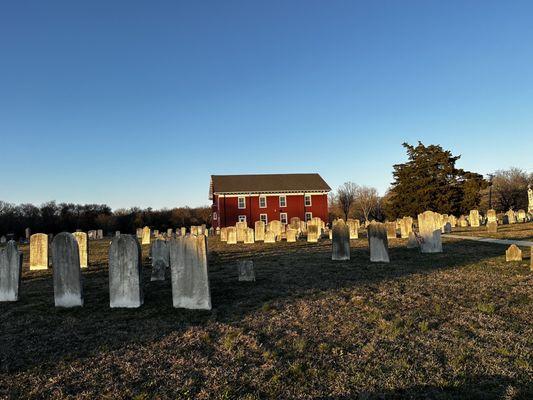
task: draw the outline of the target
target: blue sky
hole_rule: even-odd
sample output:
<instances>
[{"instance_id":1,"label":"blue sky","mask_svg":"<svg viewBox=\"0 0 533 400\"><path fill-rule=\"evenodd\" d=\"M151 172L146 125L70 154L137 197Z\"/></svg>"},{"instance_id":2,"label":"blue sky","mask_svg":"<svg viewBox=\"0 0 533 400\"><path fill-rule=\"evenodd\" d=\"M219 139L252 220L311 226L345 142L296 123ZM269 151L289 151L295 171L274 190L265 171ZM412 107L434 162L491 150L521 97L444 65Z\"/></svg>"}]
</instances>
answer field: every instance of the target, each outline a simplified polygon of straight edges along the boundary
<instances>
[{"instance_id":1,"label":"blue sky","mask_svg":"<svg viewBox=\"0 0 533 400\"><path fill-rule=\"evenodd\" d=\"M0 138L2 146L0 201L41 203L50 200L85 203L106 203L114 208L136 206L155 208L206 204L210 174L319 172L334 189L345 181L374 186L383 194L392 179L392 165L406 160L401 142L439 144L462 156L458 166L483 174L513 165L532 171L533 111L533 2L529 1L283 1L89 1L3 1L0 5Z\"/></svg>"}]
</instances>

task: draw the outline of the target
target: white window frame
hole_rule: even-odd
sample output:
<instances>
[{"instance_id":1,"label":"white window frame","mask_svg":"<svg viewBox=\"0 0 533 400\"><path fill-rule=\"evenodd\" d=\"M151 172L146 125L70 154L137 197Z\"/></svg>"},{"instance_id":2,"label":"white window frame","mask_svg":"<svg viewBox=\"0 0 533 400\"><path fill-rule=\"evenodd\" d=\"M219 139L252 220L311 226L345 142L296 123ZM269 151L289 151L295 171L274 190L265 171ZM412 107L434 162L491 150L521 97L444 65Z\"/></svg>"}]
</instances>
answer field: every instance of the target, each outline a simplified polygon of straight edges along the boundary
<instances>
[{"instance_id":1,"label":"white window frame","mask_svg":"<svg viewBox=\"0 0 533 400\"><path fill-rule=\"evenodd\" d=\"M246 209L246 197L244 196L238 196L238 209ZM243 206L241 206L241 199L243 202Z\"/></svg>"},{"instance_id":2,"label":"white window frame","mask_svg":"<svg viewBox=\"0 0 533 400\"><path fill-rule=\"evenodd\" d=\"M218 215L217 212L213 212L213 220L217 221L216 220L218 219Z\"/></svg>"},{"instance_id":3,"label":"white window frame","mask_svg":"<svg viewBox=\"0 0 533 400\"><path fill-rule=\"evenodd\" d=\"M281 214L280 212L280 222L286 224L288 223L288 214L286 212L282 212ZM284 222L282 216L284 216L285 221Z\"/></svg>"},{"instance_id":4,"label":"white window frame","mask_svg":"<svg viewBox=\"0 0 533 400\"><path fill-rule=\"evenodd\" d=\"M307 208L308 207L312 206L312 195L308 194L304 195L304 204ZM309 200L309 203L307 203L307 200Z\"/></svg>"},{"instance_id":5,"label":"white window frame","mask_svg":"<svg viewBox=\"0 0 533 400\"><path fill-rule=\"evenodd\" d=\"M312 220L313 216L312 212L306 212L305 215L305 222L307 222L311 220ZM308 217L309 215L309 219Z\"/></svg>"},{"instance_id":6,"label":"white window frame","mask_svg":"<svg viewBox=\"0 0 533 400\"><path fill-rule=\"evenodd\" d=\"M268 215L264 213L262 214L260 214L260 221L262 221L266 224L264 225L268 224Z\"/></svg>"},{"instance_id":7,"label":"white window frame","mask_svg":"<svg viewBox=\"0 0 533 400\"><path fill-rule=\"evenodd\" d=\"M287 196L285 195L280 195L279 198L279 206L280 208L284 208L287 207ZM282 199L284 199L284 203L282 206Z\"/></svg>"},{"instance_id":8,"label":"white window frame","mask_svg":"<svg viewBox=\"0 0 533 400\"><path fill-rule=\"evenodd\" d=\"M267 208L267 196L261 195L259 197L259 208ZM264 205L261 204L261 202L264 198Z\"/></svg>"},{"instance_id":9,"label":"white window frame","mask_svg":"<svg viewBox=\"0 0 533 400\"><path fill-rule=\"evenodd\" d=\"M238 218L238 222L247 222L247 220L246 215L239 215Z\"/></svg>"}]
</instances>

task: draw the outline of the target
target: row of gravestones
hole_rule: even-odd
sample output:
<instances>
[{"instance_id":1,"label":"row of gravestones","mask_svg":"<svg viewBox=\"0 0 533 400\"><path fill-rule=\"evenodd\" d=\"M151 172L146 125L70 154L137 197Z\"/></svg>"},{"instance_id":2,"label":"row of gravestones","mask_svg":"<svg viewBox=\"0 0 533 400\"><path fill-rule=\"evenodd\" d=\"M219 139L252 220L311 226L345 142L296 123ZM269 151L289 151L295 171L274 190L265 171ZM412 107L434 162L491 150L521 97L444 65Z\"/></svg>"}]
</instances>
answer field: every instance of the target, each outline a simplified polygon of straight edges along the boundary
<instances>
[{"instance_id":1,"label":"row of gravestones","mask_svg":"<svg viewBox=\"0 0 533 400\"><path fill-rule=\"evenodd\" d=\"M157 241L152 251L152 260L157 266L157 271L152 271L152 279L159 280L168 265L171 271L172 298L174 307L193 309L211 309L211 303L208 274L207 255L207 240L205 235L177 237L169 242ZM136 238L130 235L120 235L112 239L109 251L109 284L110 308L136 308L143 304L141 248ZM78 242L74 234L64 232L55 236L51 244L53 266L54 300L56 307L74 307L83 306L84 300L79 247ZM19 297L22 263L22 255L14 241L10 241L4 248L0 249L0 301L17 301Z\"/></svg>"},{"instance_id":2,"label":"row of gravestones","mask_svg":"<svg viewBox=\"0 0 533 400\"><path fill-rule=\"evenodd\" d=\"M151 244L152 238L169 240L178 237L183 237L187 235L187 228L184 227L178 228L174 231L174 230L170 228L164 233L162 233L158 230L154 230L152 231L150 227L147 226L143 228L136 228L136 234L137 238L141 240L141 245L146 245ZM205 224L200 226L191 226L189 230L190 234L196 236L200 235L209 236L213 236L216 232L214 228L207 228ZM116 232L116 236L120 235L120 232Z\"/></svg>"}]
</instances>

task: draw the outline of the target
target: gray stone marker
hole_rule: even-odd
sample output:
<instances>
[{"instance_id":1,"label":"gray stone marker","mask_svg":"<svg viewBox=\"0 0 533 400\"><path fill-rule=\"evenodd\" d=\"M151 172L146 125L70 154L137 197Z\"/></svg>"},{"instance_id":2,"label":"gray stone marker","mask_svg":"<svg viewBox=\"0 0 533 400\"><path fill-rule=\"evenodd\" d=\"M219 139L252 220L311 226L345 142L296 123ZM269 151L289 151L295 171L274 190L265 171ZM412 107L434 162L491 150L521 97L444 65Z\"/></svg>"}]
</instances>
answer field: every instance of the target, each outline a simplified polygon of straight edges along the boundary
<instances>
[{"instance_id":1,"label":"gray stone marker","mask_svg":"<svg viewBox=\"0 0 533 400\"><path fill-rule=\"evenodd\" d=\"M98 230L97 231L97 239L103 239L104 237L103 232L104 231L100 229Z\"/></svg>"},{"instance_id":2,"label":"gray stone marker","mask_svg":"<svg viewBox=\"0 0 533 400\"><path fill-rule=\"evenodd\" d=\"M317 243L319 238L319 226L313 224L307 226L307 242L313 243Z\"/></svg>"},{"instance_id":3,"label":"gray stone marker","mask_svg":"<svg viewBox=\"0 0 533 400\"><path fill-rule=\"evenodd\" d=\"M143 228L137 228L136 231L136 236L138 239L142 239L143 235Z\"/></svg>"},{"instance_id":4,"label":"gray stone marker","mask_svg":"<svg viewBox=\"0 0 533 400\"><path fill-rule=\"evenodd\" d=\"M442 252L441 228L437 222L436 213L431 211L427 211L423 213L418 215L418 220L419 232L422 239L420 244L421 252L424 253L437 253Z\"/></svg>"},{"instance_id":5,"label":"gray stone marker","mask_svg":"<svg viewBox=\"0 0 533 400\"><path fill-rule=\"evenodd\" d=\"M168 238L172 238L173 236L174 231L172 230L174 229L170 228L168 229L167 230L167 236Z\"/></svg>"},{"instance_id":6,"label":"gray stone marker","mask_svg":"<svg viewBox=\"0 0 533 400\"><path fill-rule=\"evenodd\" d=\"M227 227L227 244L237 244L237 235L236 228L234 227Z\"/></svg>"},{"instance_id":7,"label":"gray stone marker","mask_svg":"<svg viewBox=\"0 0 533 400\"><path fill-rule=\"evenodd\" d=\"M416 238L416 236L414 232L412 230L409 234L408 242L407 243L406 247L410 249L413 248L418 248L419 246L419 244Z\"/></svg>"},{"instance_id":8,"label":"gray stone marker","mask_svg":"<svg viewBox=\"0 0 533 400\"><path fill-rule=\"evenodd\" d=\"M452 232L451 222L450 224L450 222L446 222L443 227L444 233L448 234Z\"/></svg>"},{"instance_id":9,"label":"gray stone marker","mask_svg":"<svg viewBox=\"0 0 533 400\"><path fill-rule=\"evenodd\" d=\"M4 248L0 249L0 302L14 301L18 301L20 288L22 267L22 253L19 252L16 242L10 240Z\"/></svg>"},{"instance_id":10,"label":"gray stone marker","mask_svg":"<svg viewBox=\"0 0 533 400\"><path fill-rule=\"evenodd\" d=\"M76 232L73 234L78 244L79 253L80 261L80 267L83 268L87 268L88 266L88 237L86 233L82 232Z\"/></svg>"},{"instance_id":11,"label":"gray stone marker","mask_svg":"<svg viewBox=\"0 0 533 400\"><path fill-rule=\"evenodd\" d=\"M163 240L157 239L152 243L151 248L152 266L151 281L164 281L166 269L170 267L170 256L168 243Z\"/></svg>"},{"instance_id":12,"label":"gray stone marker","mask_svg":"<svg viewBox=\"0 0 533 400\"><path fill-rule=\"evenodd\" d=\"M390 261L388 251L388 246L387 231L385 225L381 223L373 221L368 226L368 235L370 254L370 262L378 262L389 263Z\"/></svg>"},{"instance_id":13,"label":"gray stone marker","mask_svg":"<svg viewBox=\"0 0 533 400\"><path fill-rule=\"evenodd\" d=\"M7 242L7 238L5 236L1 236L0 239L0 244L5 244Z\"/></svg>"},{"instance_id":14,"label":"gray stone marker","mask_svg":"<svg viewBox=\"0 0 533 400\"><path fill-rule=\"evenodd\" d=\"M334 224L332 232L332 260L339 261L350 260L350 229L348 225L341 219Z\"/></svg>"},{"instance_id":15,"label":"gray stone marker","mask_svg":"<svg viewBox=\"0 0 533 400\"><path fill-rule=\"evenodd\" d=\"M31 236L31 230L30 228L26 228L25 231L25 236L26 240L29 240Z\"/></svg>"},{"instance_id":16,"label":"gray stone marker","mask_svg":"<svg viewBox=\"0 0 533 400\"><path fill-rule=\"evenodd\" d=\"M252 260L243 260L238 262L238 280L241 281L246 281L248 282L255 281L255 277L254 264Z\"/></svg>"},{"instance_id":17,"label":"gray stone marker","mask_svg":"<svg viewBox=\"0 0 533 400\"><path fill-rule=\"evenodd\" d=\"M141 248L136 238L130 235L122 235L113 239L109 250L109 274L110 308L135 308L140 307L143 303L141 264Z\"/></svg>"},{"instance_id":18,"label":"gray stone marker","mask_svg":"<svg viewBox=\"0 0 533 400\"><path fill-rule=\"evenodd\" d=\"M497 221L491 221L487 222L487 232L490 233L497 233Z\"/></svg>"},{"instance_id":19,"label":"gray stone marker","mask_svg":"<svg viewBox=\"0 0 533 400\"><path fill-rule=\"evenodd\" d=\"M115 237L116 237L120 236L121 232L119 231L115 231Z\"/></svg>"},{"instance_id":20,"label":"gray stone marker","mask_svg":"<svg viewBox=\"0 0 533 400\"><path fill-rule=\"evenodd\" d=\"M76 307L83 306L83 292L78 243L73 234L65 232L61 232L55 237L52 243L53 278L54 284L54 299L56 307Z\"/></svg>"},{"instance_id":21,"label":"gray stone marker","mask_svg":"<svg viewBox=\"0 0 533 400\"><path fill-rule=\"evenodd\" d=\"M506 251L506 260L507 262L514 261L522 261L522 251L514 244L512 244Z\"/></svg>"},{"instance_id":22,"label":"gray stone marker","mask_svg":"<svg viewBox=\"0 0 533 400\"><path fill-rule=\"evenodd\" d=\"M30 238L30 270L41 270L48 269L49 262L48 253L48 235L40 233L36 233L38 234L33 234Z\"/></svg>"},{"instance_id":23,"label":"gray stone marker","mask_svg":"<svg viewBox=\"0 0 533 400\"><path fill-rule=\"evenodd\" d=\"M177 238L169 242L170 250L170 257L173 306L177 308L196 309L211 310L211 302L208 273L206 236L202 235L197 236L189 236Z\"/></svg>"}]
</instances>

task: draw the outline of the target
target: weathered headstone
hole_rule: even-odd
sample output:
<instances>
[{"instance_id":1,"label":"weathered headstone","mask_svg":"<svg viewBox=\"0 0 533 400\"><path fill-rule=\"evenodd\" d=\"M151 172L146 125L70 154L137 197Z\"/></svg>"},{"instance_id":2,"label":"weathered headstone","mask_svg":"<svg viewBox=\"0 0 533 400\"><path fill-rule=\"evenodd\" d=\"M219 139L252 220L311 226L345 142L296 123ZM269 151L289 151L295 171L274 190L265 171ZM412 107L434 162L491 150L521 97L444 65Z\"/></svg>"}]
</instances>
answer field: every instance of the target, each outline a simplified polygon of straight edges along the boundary
<instances>
[{"instance_id":1,"label":"weathered headstone","mask_svg":"<svg viewBox=\"0 0 533 400\"><path fill-rule=\"evenodd\" d=\"M103 236L103 231L104 230L101 229L97 230L97 239L101 239L99 240L103 239L104 235Z\"/></svg>"},{"instance_id":2,"label":"weathered headstone","mask_svg":"<svg viewBox=\"0 0 533 400\"><path fill-rule=\"evenodd\" d=\"M526 214L525 210L521 209L519 209L516 214L517 222L524 223L522 222L526 222Z\"/></svg>"},{"instance_id":3,"label":"weathered headstone","mask_svg":"<svg viewBox=\"0 0 533 400\"><path fill-rule=\"evenodd\" d=\"M449 215L448 219L450 223L452 228L455 228L457 225L457 218L453 215Z\"/></svg>"},{"instance_id":4,"label":"weathered headstone","mask_svg":"<svg viewBox=\"0 0 533 400\"><path fill-rule=\"evenodd\" d=\"M413 218L411 217L404 217L399 221L401 238L409 238L412 231L413 222Z\"/></svg>"},{"instance_id":5,"label":"weathered headstone","mask_svg":"<svg viewBox=\"0 0 533 400\"><path fill-rule=\"evenodd\" d=\"M254 231L256 241L264 241L265 237L265 223L262 221L256 221L255 224L254 228L255 232Z\"/></svg>"},{"instance_id":6,"label":"weathered headstone","mask_svg":"<svg viewBox=\"0 0 533 400\"><path fill-rule=\"evenodd\" d=\"M313 243L317 243L319 238L319 227L316 225L312 224L307 226L307 242Z\"/></svg>"},{"instance_id":7,"label":"weathered headstone","mask_svg":"<svg viewBox=\"0 0 533 400\"><path fill-rule=\"evenodd\" d=\"M385 225L386 230L388 239L395 239L396 237L396 223L394 222L386 222Z\"/></svg>"},{"instance_id":8,"label":"weathered headstone","mask_svg":"<svg viewBox=\"0 0 533 400\"><path fill-rule=\"evenodd\" d=\"M169 268L170 264L169 245L163 240L156 239L152 244L151 247L152 266L151 281L164 281L166 269Z\"/></svg>"},{"instance_id":9,"label":"weathered headstone","mask_svg":"<svg viewBox=\"0 0 533 400\"><path fill-rule=\"evenodd\" d=\"M254 236L254 229L250 228L246 228L245 232L244 243L247 244L251 244L255 243Z\"/></svg>"},{"instance_id":10,"label":"weathered headstone","mask_svg":"<svg viewBox=\"0 0 533 400\"><path fill-rule=\"evenodd\" d=\"M234 227L227 227L227 244L237 244L237 235L236 228Z\"/></svg>"},{"instance_id":11,"label":"weathered headstone","mask_svg":"<svg viewBox=\"0 0 533 400\"><path fill-rule=\"evenodd\" d=\"M346 223L349 229L350 239L358 239L358 227L359 229L358 222L360 222L353 219L348 219Z\"/></svg>"},{"instance_id":12,"label":"weathered headstone","mask_svg":"<svg viewBox=\"0 0 533 400\"><path fill-rule=\"evenodd\" d=\"M300 230L300 225L301 221L299 217L294 217L290 218L290 228L298 230Z\"/></svg>"},{"instance_id":13,"label":"weathered headstone","mask_svg":"<svg viewBox=\"0 0 533 400\"><path fill-rule=\"evenodd\" d=\"M508 218L508 222L509 224L513 224L516 223L516 217L515 213L511 208L506 214Z\"/></svg>"},{"instance_id":14,"label":"weathered headstone","mask_svg":"<svg viewBox=\"0 0 533 400\"><path fill-rule=\"evenodd\" d=\"M444 233L448 234L452 232L452 228L450 222L446 222L444 225Z\"/></svg>"},{"instance_id":15,"label":"weathered headstone","mask_svg":"<svg viewBox=\"0 0 533 400\"><path fill-rule=\"evenodd\" d=\"M33 234L30 238L30 270L40 270L47 269L49 264L48 253L48 235L40 233L36 233L38 234Z\"/></svg>"},{"instance_id":16,"label":"weathered headstone","mask_svg":"<svg viewBox=\"0 0 533 400\"><path fill-rule=\"evenodd\" d=\"M216 234L218 237L221 233L221 229L222 228L218 227L216 229Z\"/></svg>"},{"instance_id":17,"label":"weathered headstone","mask_svg":"<svg viewBox=\"0 0 533 400\"><path fill-rule=\"evenodd\" d=\"M486 213L487 219L487 223L494 222L498 221L497 220L497 215L495 210L494 209L491 209L487 210L487 215Z\"/></svg>"},{"instance_id":18,"label":"weathered headstone","mask_svg":"<svg viewBox=\"0 0 533 400\"><path fill-rule=\"evenodd\" d=\"M121 232L119 231L115 231L115 237L116 237L120 236Z\"/></svg>"},{"instance_id":19,"label":"weathered headstone","mask_svg":"<svg viewBox=\"0 0 533 400\"><path fill-rule=\"evenodd\" d=\"M333 225L332 234L332 260L339 261L350 260L350 230L347 224L341 219Z\"/></svg>"},{"instance_id":20,"label":"weathered headstone","mask_svg":"<svg viewBox=\"0 0 533 400\"><path fill-rule=\"evenodd\" d=\"M387 231L385 226L383 223L372 221L368 226L368 235L370 255L370 262L380 262L389 263L390 261L388 251L388 246Z\"/></svg>"},{"instance_id":21,"label":"weathered headstone","mask_svg":"<svg viewBox=\"0 0 533 400\"><path fill-rule=\"evenodd\" d=\"M167 238L169 238L169 239L173 237L174 231L172 228L168 228L167 231Z\"/></svg>"},{"instance_id":22,"label":"weathered headstone","mask_svg":"<svg viewBox=\"0 0 533 400\"><path fill-rule=\"evenodd\" d=\"M203 234L198 236L192 236L180 237L169 242L170 248L170 257L173 305L175 308L198 309L211 310L211 302L208 273L206 237Z\"/></svg>"},{"instance_id":23,"label":"weathered headstone","mask_svg":"<svg viewBox=\"0 0 533 400\"><path fill-rule=\"evenodd\" d=\"M479 227L480 225L480 221L479 214L478 210L471 210L469 216L470 227Z\"/></svg>"},{"instance_id":24,"label":"weathered headstone","mask_svg":"<svg viewBox=\"0 0 533 400\"><path fill-rule=\"evenodd\" d=\"M120 235L122 236L113 238L109 251L109 276L110 308L135 308L140 307L143 303L142 279L141 266L141 249L137 240L132 235Z\"/></svg>"},{"instance_id":25,"label":"weathered headstone","mask_svg":"<svg viewBox=\"0 0 533 400\"><path fill-rule=\"evenodd\" d=\"M83 292L78 243L73 234L65 232L58 234L54 239L51 246L52 250L53 273L54 289L54 299L56 307L64 307L66 308L83 306Z\"/></svg>"},{"instance_id":26,"label":"weathered headstone","mask_svg":"<svg viewBox=\"0 0 533 400\"><path fill-rule=\"evenodd\" d=\"M197 236L199 232L198 231L198 227L196 226L190 226L190 231L191 235Z\"/></svg>"},{"instance_id":27,"label":"weathered headstone","mask_svg":"<svg viewBox=\"0 0 533 400\"><path fill-rule=\"evenodd\" d=\"M267 230L265 233L264 243L275 243L276 241L276 236L274 232L270 230Z\"/></svg>"},{"instance_id":28,"label":"weathered headstone","mask_svg":"<svg viewBox=\"0 0 533 400\"><path fill-rule=\"evenodd\" d=\"M468 222L465 216L461 215L458 220L459 227L468 227Z\"/></svg>"},{"instance_id":29,"label":"weathered headstone","mask_svg":"<svg viewBox=\"0 0 533 400\"><path fill-rule=\"evenodd\" d=\"M186 236L187 232L187 231L186 227L181 227L181 236Z\"/></svg>"},{"instance_id":30,"label":"weathered headstone","mask_svg":"<svg viewBox=\"0 0 533 400\"><path fill-rule=\"evenodd\" d=\"M237 222L235 227L236 229L237 242L244 242L245 240L246 233L247 227L247 223L245 222Z\"/></svg>"},{"instance_id":31,"label":"weathered headstone","mask_svg":"<svg viewBox=\"0 0 533 400\"><path fill-rule=\"evenodd\" d=\"M406 247L410 249L413 248L418 248L419 246L419 244L415 234L412 230L409 234L408 241Z\"/></svg>"},{"instance_id":32,"label":"weathered headstone","mask_svg":"<svg viewBox=\"0 0 533 400\"><path fill-rule=\"evenodd\" d=\"M87 268L88 266L88 238L86 233L82 232L75 232L73 235L77 242L79 251L80 265L81 268Z\"/></svg>"},{"instance_id":33,"label":"weathered headstone","mask_svg":"<svg viewBox=\"0 0 533 400\"><path fill-rule=\"evenodd\" d=\"M136 236L138 239L142 239L143 235L143 228L137 228L136 231Z\"/></svg>"},{"instance_id":34,"label":"weathered headstone","mask_svg":"<svg viewBox=\"0 0 533 400\"><path fill-rule=\"evenodd\" d=\"M19 297L21 279L22 269L22 254L19 250L15 241L9 241L4 248L0 248L0 302L14 301L18 301Z\"/></svg>"},{"instance_id":35,"label":"weathered headstone","mask_svg":"<svg viewBox=\"0 0 533 400\"><path fill-rule=\"evenodd\" d=\"M490 221L488 222L487 223L487 232L490 233L497 233L497 222L495 221Z\"/></svg>"},{"instance_id":36,"label":"weathered headstone","mask_svg":"<svg viewBox=\"0 0 533 400\"><path fill-rule=\"evenodd\" d=\"M423 213L418 215L418 220L419 232L421 237L421 241L420 245L422 253L437 253L442 252L441 227L439 226L435 217L435 213L431 211L427 211Z\"/></svg>"},{"instance_id":37,"label":"weathered headstone","mask_svg":"<svg viewBox=\"0 0 533 400\"><path fill-rule=\"evenodd\" d=\"M31 236L31 230L30 228L26 228L25 231L25 236L26 240L29 240Z\"/></svg>"},{"instance_id":38,"label":"weathered headstone","mask_svg":"<svg viewBox=\"0 0 533 400\"><path fill-rule=\"evenodd\" d=\"M142 245L146 245L151 243L151 231L149 227L147 226L145 226L142 231L142 239L141 243Z\"/></svg>"},{"instance_id":39,"label":"weathered headstone","mask_svg":"<svg viewBox=\"0 0 533 400\"><path fill-rule=\"evenodd\" d=\"M227 234L227 229L228 228L224 227L220 229L220 241L223 242L227 242L228 237Z\"/></svg>"},{"instance_id":40,"label":"weathered headstone","mask_svg":"<svg viewBox=\"0 0 533 400\"><path fill-rule=\"evenodd\" d=\"M153 233L153 237L158 238L159 236L159 230L155 229L154 231L153 229L152 235Z\"/></svg>"},{"instance_id":41,"label":"weathered headstone","mask_svg":"<svg viewBox=\"0 0 533 400\"><path fill-rule=\"evenodd\" d=\"M252 260L242 260L238 262L238 280L241 281L245 281L249 282L251 281L255 281L255 279L254 264Z\"/></svg>"},{"instance_id":42,"label":"weathered headstone","mask_svg":"<svg viewBox=\"0 0 533 400\"><path fill-rule=\"evenodd\" d=\"M522 261L522 251L514 244L513 244L509 246L509 247L506 251L506 260L507 262L514 261Z\"/></svg>"},{"instance_id":43,"label":"weathered headstone","mask_svg":"<svg viewBox=\"0 0 533 400\"><path fill-rule=\"evenodd\" d=\"M277 220L272 220L268 225L267 230L269 230L274 233L274 234L277 240L278 239L281 237L282 231L282 226L281 222Z\"/></svg>"},{"instance_id":44,"label":"weathered headstone","mask_svg":"<svg viewBox=\"0 0 533 400\"><path fill-rule=\"evenodd\" d=\"M293 228L290 228L286 230L286 241L290 243L293 243L297 241L297 238L298 230Z\"/></svg>"}]
</instances>

